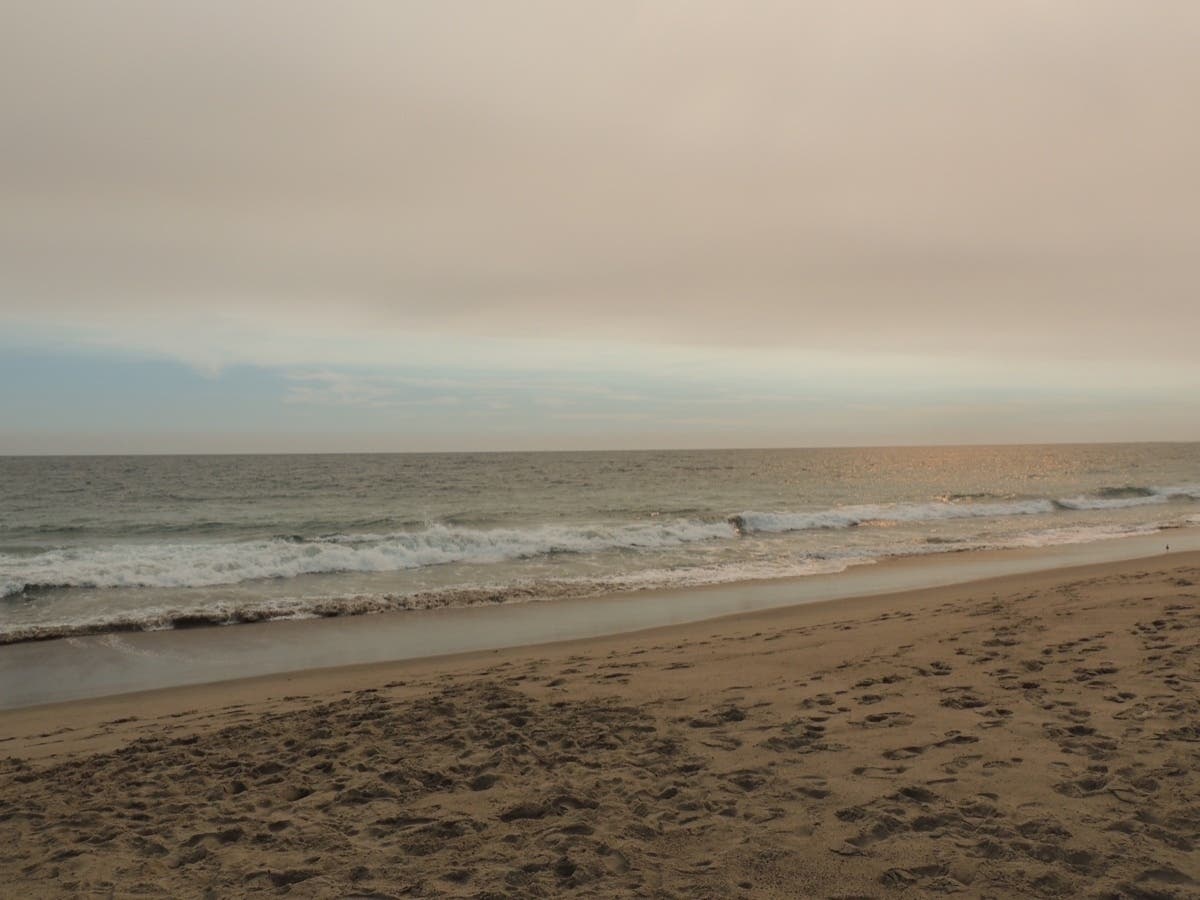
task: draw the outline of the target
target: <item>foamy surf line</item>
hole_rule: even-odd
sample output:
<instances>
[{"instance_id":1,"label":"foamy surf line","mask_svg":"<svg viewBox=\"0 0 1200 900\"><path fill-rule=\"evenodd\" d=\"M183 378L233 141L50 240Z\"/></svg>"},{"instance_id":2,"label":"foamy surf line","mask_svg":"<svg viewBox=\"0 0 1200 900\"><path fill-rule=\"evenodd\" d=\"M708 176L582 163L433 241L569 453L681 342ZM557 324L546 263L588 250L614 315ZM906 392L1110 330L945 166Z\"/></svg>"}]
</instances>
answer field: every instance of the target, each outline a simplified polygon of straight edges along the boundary
<instances>
[{"instance_id":1,"label":"foamy surf line","mask_svg":"<svg viewBox=\"0 0 1200 900\"><path fill-rule=\"evenodd\" d=\"M888 560L992 550L1037 549L1098 542L1153 534L1168 529L1161 526L1118 527L1097 525L1089 528L1052 529L1029 535L1019 535L1003 543L972 542L959 544L931 543L899 553L848 553L839 557L814 556L788 566L766 564L708 566L669 570L643 570L600 580L577 578L519 582L506 585L471 585L408 593L286 599L236 605L217 603L183 609L155 608L87 619L0 627L0 645L118 632L144 632L234 625L283 620L350 617L386 613L452 608L465 608L599 597L633 591L678 589L793 579L841 573L854 566L869 565Z\"/></svg>"},{"instance_id":2,"label":"foamy surf line","mask_svg":"<svg viewBox=\"0 0 1200 900\"><path fill-rule=\"evenodd\" d=\"M31 557L0 556L0 597L55 588L206 587L270 578L285 578L311 574L395 572L460 562L483 564L558 554L574 554L621 549L661 549L710 540L730 539L734 534L729 523L682 520L667 523L578 526L541 526L484 530L436 524L422 530L387 534L332 535L303 539L288 537L231 543L160 543L53 550Z\"/></svg>"},{"instance_id":3,"label":"foamy surf line","mask_svg":"<svg viewBox=\"0 0 1200 900\"><path fill-rule=\"evenodd\" d=\"M100 635L0 648L0 710L48 703L323 668L397 662L616 635L819 602L838 602L980 582L978 597L990 597L994 578L1074 571L1058 579L1092 579L1107 571L1141 572L1194 563L1200 553L1200 527L1170 531L1171 556L1163 558L1164 534L1154 533L1117 540L1019 550L937 554L912 560L896 559L872 566L856 566L829 576L618 594L601 599L541 604L509 604L473 609L446 609L424 614L403 614L280 622L268 626ZM1123 563L1121 570L1103 568Z\"/></svg>"},{"instance_id":4,"label":"foamy surf line","mask_svg":"<svg viewBox=\"0 0 1200 900\"><path fill-rule=\"evenodd\" d=\"M0 645L111 632L142 632L244 624L280 620L348 617L390 612L405 612L449 608L465 608L596 597L632 591L708 586L741 582L774 580L840 572L853 565L871 564L877 560L865 557L839 559L814 559L790 566L752 566L696 567L685 570L647 570L600 580L573 578L495 585L471 585L408 593L286 599L236 605L217 603L185 609L155 608L103 618L0 628Z\"/></svg>"},{"instance_id":5,"label":"foamy surf line","mask_svg":"<svg viewBox=\"0 0 1200 900\"><path fill-rule=\"evenodd\" d=\"M31 556L0 553L0 598L68 588L172 588L205 587L316 574L397 572L453 563L484 564L564 554L580 554L622 550L645 552L748 536L972 519L1003 519L1071 511L1113 510L1200 499L1200 483L1162 487L1125 486L1100 489L1096 494L1069 498L979 499L961 500L953 497L921 503L866 504L811 511L745 511L715 520L687 519L648 522L553 525L482 529L435 523L420 529L381 533L337 533L311 536L291 535L262 540L227 542L169 542L53 548Z\"/></svg>"}]
</instances>

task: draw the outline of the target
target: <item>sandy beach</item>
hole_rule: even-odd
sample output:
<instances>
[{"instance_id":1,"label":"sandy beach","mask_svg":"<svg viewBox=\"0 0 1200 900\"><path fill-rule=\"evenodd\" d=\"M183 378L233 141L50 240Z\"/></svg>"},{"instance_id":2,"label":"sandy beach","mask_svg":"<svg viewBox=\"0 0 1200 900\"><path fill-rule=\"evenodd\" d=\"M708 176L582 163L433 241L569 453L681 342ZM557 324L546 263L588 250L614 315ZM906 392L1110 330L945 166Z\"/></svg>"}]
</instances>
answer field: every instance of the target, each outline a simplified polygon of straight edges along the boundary
<instances>
[{"instance_id":1,"label":"sandy beach","mask_svg":"<svg viewBox=\"0 0 1200 900\"><path fill-rule=\"evenodd\" d=\"M0 624L0 900L158 898L812 900L940 897L1123 900L1200 900L1200 143L1200 2L782 2L293 3L287 0L39 3L5 3L0 94Z\"/></svg>"},{"instance_id":2,"label":"sandy beach","mask_svg":"<svg viewBox=\"0 0 1200 900\"><path fill-rule=\"evenodd\" d=\"M0 712L0 894L13 897L118 896L226 897L258 893L319 897L874 897L894 895L1200 897L1200 553L1175 555L1019 575L955 586L772 610L620 636L409 662L320 670Z\"/></svg>"}]
</instances>

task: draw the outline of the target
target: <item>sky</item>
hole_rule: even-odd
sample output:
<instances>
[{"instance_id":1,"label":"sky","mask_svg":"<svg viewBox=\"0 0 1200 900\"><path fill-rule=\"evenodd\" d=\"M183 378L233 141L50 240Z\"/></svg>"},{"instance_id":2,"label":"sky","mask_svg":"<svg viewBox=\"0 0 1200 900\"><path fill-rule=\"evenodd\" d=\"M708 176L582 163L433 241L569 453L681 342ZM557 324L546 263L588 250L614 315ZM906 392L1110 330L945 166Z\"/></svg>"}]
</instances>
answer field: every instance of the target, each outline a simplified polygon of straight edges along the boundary
<instances>
[{"instance_id":1,"label":"sky","mask_svg":"<svg viewBox=\"0 0 1200 900\"><path fill-rule=\"evenodd\" d=\"M0 453L367 451L858 445L1200 439L1200 53L1200 5L1191 0L993 0L661 2L305 2L10 0L0 21Z\"/></svg>"}]
</instances>

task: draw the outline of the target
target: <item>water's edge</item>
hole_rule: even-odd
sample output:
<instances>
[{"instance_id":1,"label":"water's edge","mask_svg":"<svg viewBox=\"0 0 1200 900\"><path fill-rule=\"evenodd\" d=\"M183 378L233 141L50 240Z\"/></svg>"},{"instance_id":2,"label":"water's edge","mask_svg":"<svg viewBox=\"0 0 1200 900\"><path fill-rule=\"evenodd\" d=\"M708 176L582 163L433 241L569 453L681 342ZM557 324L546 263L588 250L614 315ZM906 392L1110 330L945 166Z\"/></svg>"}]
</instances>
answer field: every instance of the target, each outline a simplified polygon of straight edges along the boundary
<instances>
[{"instance_id":1,"label":"water's edge","mask_svg":"<svg viewBox=\"0 0 1200 900\"><path fill-rule=\"evenodd\" d=\"M1168 541L1172 551L1200 551L1200 528L1181 529L1093 543L1018 550L989 550L896 559L831 574L789 579L634 592L592 598L470 608L450 608L332 619L311 619L249 624L233 628L208 627L183 630L96 635L0 646L0 710L318 668L423 658L618 634L773 608L959 584L999 577L1161 555Z\"/></svg>"}]
</instances>

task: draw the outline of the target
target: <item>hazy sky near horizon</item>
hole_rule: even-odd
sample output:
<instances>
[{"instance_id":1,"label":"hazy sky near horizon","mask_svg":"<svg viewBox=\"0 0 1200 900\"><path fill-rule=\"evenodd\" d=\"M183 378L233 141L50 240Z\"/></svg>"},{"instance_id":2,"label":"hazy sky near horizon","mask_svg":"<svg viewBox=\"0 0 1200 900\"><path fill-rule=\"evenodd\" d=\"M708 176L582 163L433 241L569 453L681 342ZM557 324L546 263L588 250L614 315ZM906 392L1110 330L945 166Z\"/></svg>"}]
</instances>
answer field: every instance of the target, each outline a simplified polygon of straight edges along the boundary
<instances>
[{"instance_id":1,"label":"hazy sky near horizon","mask_svg":"<svg viewBox=\"0 0 1200 900\"><path fill-rule=\"evenodd\" d=\"M13 0L0 17L0 452L451 449L791 445L1096 440L1200 440L1200 53L1200 4L1087 0L771 2L301 2Z\"/></svg>"}]
</instances>

